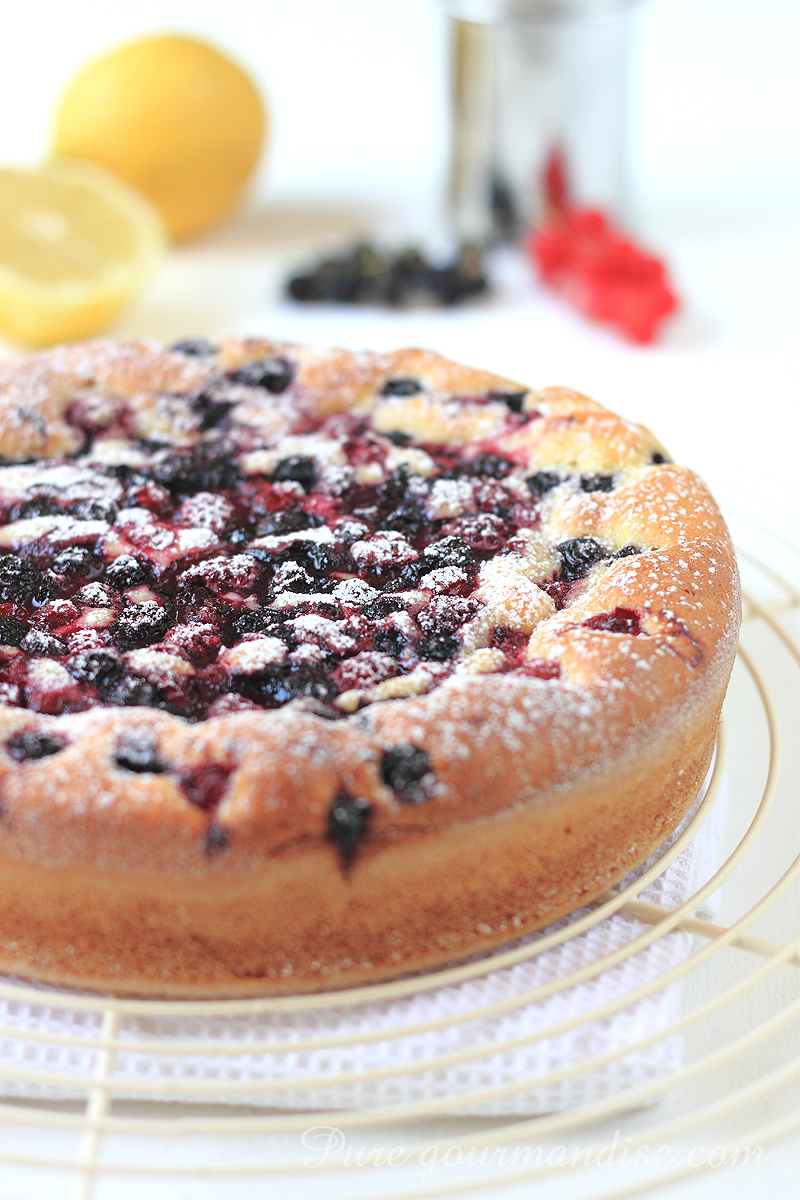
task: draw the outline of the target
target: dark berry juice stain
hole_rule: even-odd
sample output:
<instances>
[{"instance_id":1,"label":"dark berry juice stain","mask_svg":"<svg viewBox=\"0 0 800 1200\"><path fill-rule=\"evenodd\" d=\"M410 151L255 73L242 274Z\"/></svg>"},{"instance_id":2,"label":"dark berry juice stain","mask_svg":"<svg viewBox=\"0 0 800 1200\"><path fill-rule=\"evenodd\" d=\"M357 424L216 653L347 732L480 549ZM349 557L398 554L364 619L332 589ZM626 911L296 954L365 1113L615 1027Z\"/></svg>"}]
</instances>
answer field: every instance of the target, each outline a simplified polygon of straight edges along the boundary
<instances>
[{"instance_id":1,"label":"dark berry juice stain","mask_svg":"<svg viewBox=\"0 0 800 1200\"><path fill-rule=\"evenodd\" d=\"M354 798L344 791L340 791L333 799L329 809L327 821L327 835L337 848L342 864L346 868L351 864L357 852L360 843L366 832L371 812L369 802L362 798Z\"/></svg>"}]
</instances>

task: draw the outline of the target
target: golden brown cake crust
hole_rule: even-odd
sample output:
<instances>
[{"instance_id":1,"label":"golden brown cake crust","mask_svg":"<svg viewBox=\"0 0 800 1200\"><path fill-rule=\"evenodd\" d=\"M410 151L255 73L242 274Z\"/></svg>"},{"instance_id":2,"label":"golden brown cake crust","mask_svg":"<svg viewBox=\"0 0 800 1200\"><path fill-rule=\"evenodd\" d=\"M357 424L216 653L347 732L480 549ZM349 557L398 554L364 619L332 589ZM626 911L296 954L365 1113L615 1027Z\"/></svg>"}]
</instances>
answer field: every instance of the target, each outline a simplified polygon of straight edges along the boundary
<instances>
[{"instance_id":1,"label":"golden brown cake crust","mask_svg":"<svg viewBox=\"0 0 800 1200\"><path fill-rule=\"evenodd\" d=\"M252 703L196 721L155 707L69 701L54 715L31 683L0 709L0 969L36 979L136 994L207 996L340 987L457 960L540 927L603 892L661 844L692 803L706 772L735 651L740 614L737 569L727 529L704 483L670 461L651 435L575 392L555 387L539 391L414 350L378 356L231 339L210 353L169 351L147 343L90 343L0 363L0 496L28 495L31 463L56 458L80 465L195 445L209 435L197 425L197 396L222 376L263 361L286 363L292 381L280 393L240 387L224 411L245 480L275 472L276 445L297 452L297 420L355 411L372 430L386 460L353 468L366 488L402 460L424 476L439 446L467 457L490 453L515 464L508 486L535 497L537 517L482 563L467 593L476 612L458 631L459 648L447 664L411 659L380 683L341 689L323 716L302 700L267 710ZM414 747L428 757L427 793L412 800L386 782L385 754L394 747ZM16 507L0 532L0 550L26 557L55 535L47 524L32 530ZM118 748L129 730L158 748L158 772L120 767ZM440 523L463 502L457 479L428 489L427 510ZM352 842L338 840L331 815L338 798L366 813ZM197 802L188 783L212 763L224 783L212 806ZM591 538L605 553L570 582L563 546L588 546ZM35 758L12 751L15 736L30 730L55 736L57 749ZM110 561L121 547L110 518L94 552ZM206 562L218 549L209 538L187 561ZM273 550L269 535L252 538L243 553ZM436 588L426 575L414 603L429 603ZM141 648L123 654L132 670L146 671ZM19 664L26 641L0 650ZM420 385L405 394L397 379ZM91 454L83 442L93 420ZM502 649L512 636L516 659Z\"/></svg>"}]
</instances>

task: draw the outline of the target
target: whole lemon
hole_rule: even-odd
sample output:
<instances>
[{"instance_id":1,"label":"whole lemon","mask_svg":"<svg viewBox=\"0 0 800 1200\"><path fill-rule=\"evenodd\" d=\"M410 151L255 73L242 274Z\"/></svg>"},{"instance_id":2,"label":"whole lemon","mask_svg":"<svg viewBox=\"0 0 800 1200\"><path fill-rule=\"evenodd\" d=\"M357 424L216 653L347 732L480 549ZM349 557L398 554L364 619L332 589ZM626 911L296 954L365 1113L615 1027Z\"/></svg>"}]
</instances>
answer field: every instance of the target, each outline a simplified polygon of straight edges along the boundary
<instances>
[{"instance_id":1,"label":"whole lemon","mask_svg":"<svg viewBox=\"0 0 800 1200\"><path fill-rule=\"evenodd\" d=\"M72 82L62 100L55 121L54 148L60 154L87 159L107 167L147 196L160 212L168 232L174 240L187 239L212 227L233 208L256 164L266 127L265 109L256 87L243 71L211 46L187 37L165 36L130 43L90 64Z\"/></svg>"}]
</instances>

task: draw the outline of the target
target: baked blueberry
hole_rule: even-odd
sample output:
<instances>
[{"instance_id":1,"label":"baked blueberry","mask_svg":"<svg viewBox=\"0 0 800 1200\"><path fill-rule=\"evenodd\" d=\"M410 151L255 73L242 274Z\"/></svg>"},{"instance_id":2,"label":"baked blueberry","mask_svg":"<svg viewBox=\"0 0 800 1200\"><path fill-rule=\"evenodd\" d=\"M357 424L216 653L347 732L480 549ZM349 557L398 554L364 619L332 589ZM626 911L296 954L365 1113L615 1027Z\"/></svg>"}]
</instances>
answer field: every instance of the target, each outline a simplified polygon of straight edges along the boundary
<instances>
[{"instance_id":1,"label":"baked blueberry","mask_svg":"<svg viewBox=\"0 0 800 1200\"><path fill-rule=\"evenodd\" d=\"M392 613L402 611L406 608L403 602L391 596L383 595L365 605L361 613L370 620L381 620L387 617Z\"/></svg>"},{"instance_id":2,"label":"baked blueberry","mask_svg":"<svg viewBox=\"0 0 800 1200\"><path fill-rule=\"evenodd\" d=\"M233 382L242 384L246 386L262 388L273 394L280 394L287 390L292 382L294 375L293 369L286 359L278 358L269 358L248 363L230 373L228 378Z\"/></svg>"},{"instance_id":3,"label":"baked blueberry","mask_svg":"<svg viewBox=\"0 0 800 1200\"><path fill-rule=\"evenodd\" d=\"M373 649L397 659L408 643L406 637L397 629L393 627L375 630L372 637Z\"/></svg>"},{"instance_id":4,"label":"baked blueberry","mask_svg":"<svg viewBox=\"0 0 800 1200\"><path fill-rule=\"evenodd\" d=\"M227 827L216 824L212 822L209 826L203 839L203 848L206 854L209 858L214 857L225 850L229 845L231 838L231 830Z\"/></svg>"},{"instance_id":5,"label":"baked blueberry","mask_svg":"<svg viewBox=\"0 0 800 1200\"><path fill-rule=\"evenodd\" d=\"M469 474L479 477L501 479L508 475L515 465L512 461L495 453L480 453L468 463Z\"/></svg>"},{"instance_id":6,"label":"baked blueberry","mask_svg":"<svg viewBox=\"0 0 800 1200\"><path fill-rule=\"evenodd\" d=\"M208 340L200 338L185 338L175 342L168 348L173 352L195 357L210 356L216 354L216 349Z\"/></svg>"},{"instance_id":7,"label":"baked blueberry","mask_svg":"<svg viewBox=\"0 0 800 1200\"><path fill-rule=\"evenodd\" d=\"M115 760L117 767L135 773L165 773L168 769L162 761L159 755L157 739L153 733L144 729L131 728L124 731L119 737L116 745Z\"/></svg>"},{"instance_id":8,"label":"baked blueberry","mask_svg":"<svg viewBox=\"0 0 800 1200\"><path fill-rule=\"evenodd\" d=\"M588 493L597 492L611 492L614 487L614 475L592 474L581 476L580 481L581 490Z\"/></svg>"},{"instance_id":9,"label":"baked blueberry","mask_svg":"<svg viewBox=\"0 0 800 1200\"><path fill-rule=\"evenodd\" d=\"M531 494L536 497L541 497L557 486L562 482L561 477L558 473L551 471L540 471L526 478L525 482Z\"/></svg>"},{"instance_id":10,"label":"baked blueberry","mask_svg":"<svg viewBox=\"0 0 800 1200\"><path fill-rule=\"evenodd\" d=\"M200 392L192 398L192 407L200 418L200 430L204 432L218 427L229 414L235 402L227 398L214 396L205 392Z\"/></svg>"},{"instance_id":11,"label":"baked blueberry","mask_svg":"<svg viewBox=\"0 0 800 1200\"><path fill-rule=\"evenodd\" d=\"M352 863L362 839L366 832L371 812L370 804L366 799L350 796L346 791L339 791L333 799L329 809L327 823L327 836L335 843L344 867Z\"/></svg>"},{"instance_id":12,"label":"baked blueberry","mask_svg":"<svg viewBox=\"0 0 800 1200\"><path fill-rule=\"evenodd\" d=\"M419 393L424 389L421 383L418 379L399 377L386 381L381 390L381 395L386 396L400 396L404 397L414 395Z\"/></svg>"},{"instance_id":13,"label":"baked blueberry","mask_svg":"<svg viewBox=\"0 0 800 1200\"><path fill-rule=\"evenodd\" d=\"M314 528L321 524L320 518L315 515L300 509L289 509L268 514L257 523L256 532L257 537L270 536L279 536Z\"/></svg>"},{"instance_id":14,"label":"baked blueberry","mask_svg":"<svg viewBox=\"0 0 800 1200\"><path fill-rule=\"evenodd\" d=\"M574 582L583 577L599 562L610 557L611 553L593 537L582 537L568 540L557 545L556 549L561 557L561 567L559 575L562 582Z\"/></svg>"},{"instance_id":15,"label":"baked blueberry","mask_svg":"<svg viewBox=\"0 0 800 1200\"><path fill-rule=\"evenodd\" d=\"M382 781L395 792L401 802L409 804L419 804L430 798L435 787L435 778L429 757L425 750L411 744L403 744L387 748L381 756L380 771Z\"/></svg>"},{"instance_id":16,"label":"baked blueberry","mask_svg":"<svg viewBox=\"0 0 800 1200\"><path fill-rule=\"evenodd\" d=\"M512 393L496 392L489 392L487 398L492 401L505 403L511 411L518 414L522 412L525 399L529 392L526 391Z\"/></svg>"},{"instance_id":17,"label":"baked blueberry","mask_svg":"<svg viewBox=\"0 0 800 1200\"><path fill-rule=\"evenodd\" d=\"M305 456L290 456L279 461L272 475L272 479L276 482L287 481L297 482L307 492L312 491L317 475L315 459Z\"/></svg>"},{"instance_id":18,"label":"baked blueberry","mask_svg":"<svg viewBox=\"0 0 800 1200\"><path fill-rule=\"evenodd\" d=\"M48 731L29 728L24 728L14 732L6 741L5 746L6 753L17 762L23 762L35 760L50 756L62 750L67 744L66 737Z\"/></svg>"}]
</instances>

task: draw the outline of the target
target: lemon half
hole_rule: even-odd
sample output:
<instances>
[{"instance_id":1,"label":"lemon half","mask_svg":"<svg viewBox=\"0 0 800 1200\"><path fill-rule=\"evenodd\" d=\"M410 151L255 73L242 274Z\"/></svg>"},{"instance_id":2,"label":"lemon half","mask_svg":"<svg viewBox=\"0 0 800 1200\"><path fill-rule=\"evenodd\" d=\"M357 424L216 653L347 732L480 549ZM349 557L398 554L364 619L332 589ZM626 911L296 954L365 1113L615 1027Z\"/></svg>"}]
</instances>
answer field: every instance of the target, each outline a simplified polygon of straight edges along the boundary
<instances>
[{"instance_id":1,"label":"lemon half","mask_svg":"<svg viewBox=\"0 0 800 1200\"><path fill-rule=\"evenodd\" d=\"M31 346L42 346L89 336L104 329L153 276L165 253L166 237L158 214L149 202L104 170L92 164L62 160L37 169L0 168L0 331L12 340Z\"/></svg>"},{"instance_id":2,"label":"lemon half","mask_svg":"<svg viewBox=\"0 0 800 1200\"><path fill-rule=\"evenodd\" d=\"M105 166L149 198L158 209L173 240L189 238L213 226L234 206L256 163L265 131L265 110L258 91L245 72L212 47L189 37L163 36L127 44L90 64L75 78L63 97L55 119L54 148L59 153L86 159Z\"/></svg>"}]
</instances>

